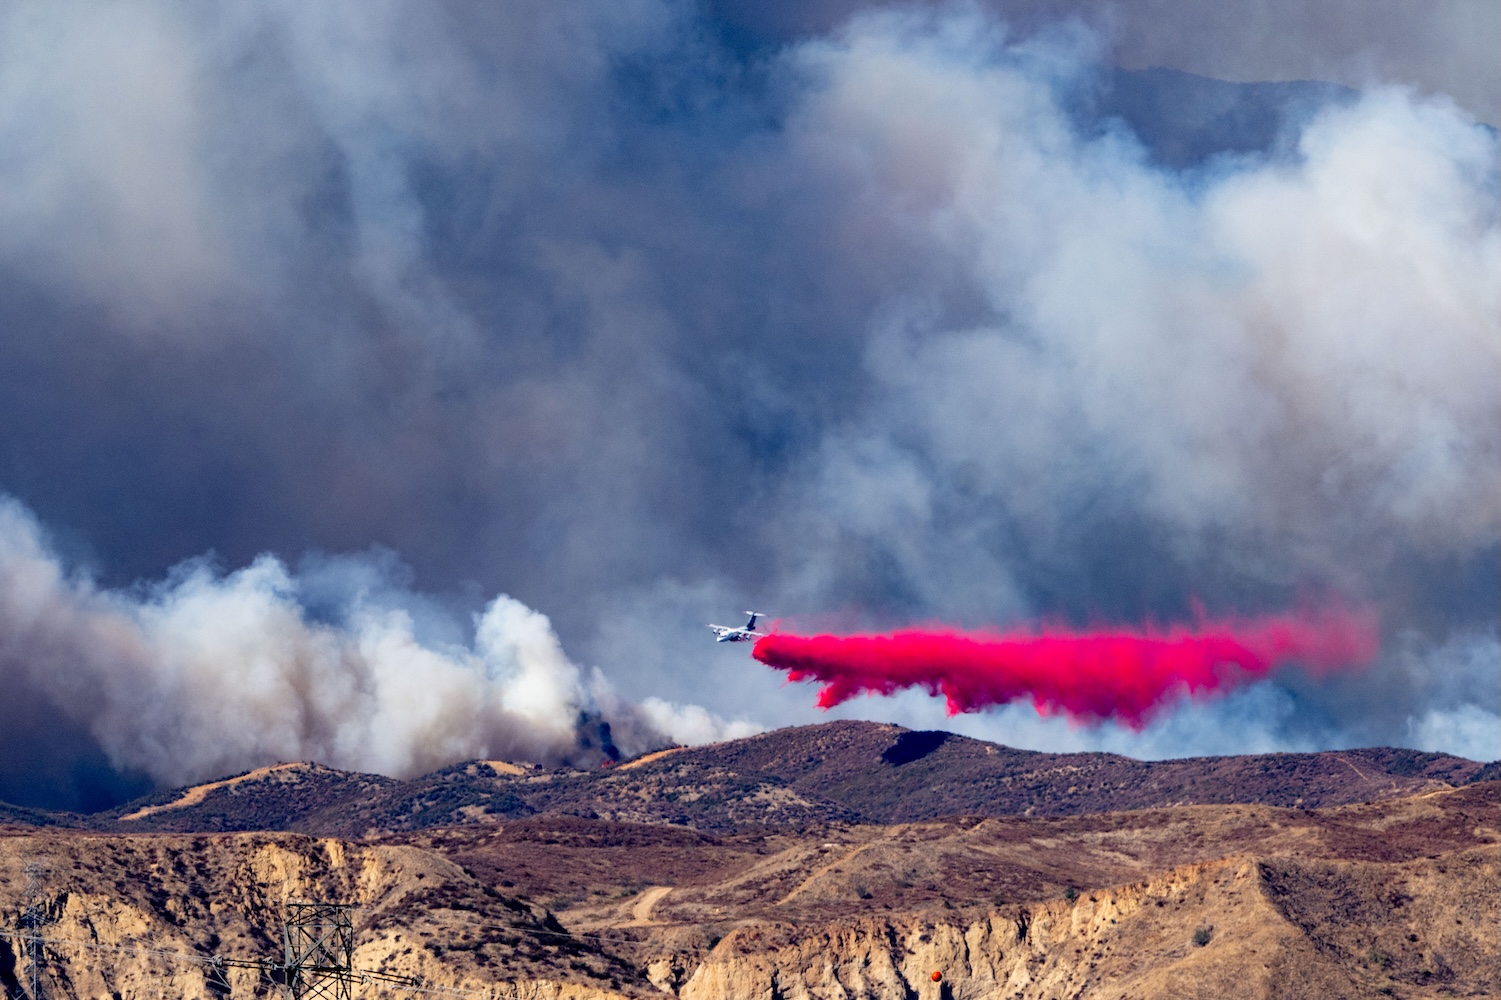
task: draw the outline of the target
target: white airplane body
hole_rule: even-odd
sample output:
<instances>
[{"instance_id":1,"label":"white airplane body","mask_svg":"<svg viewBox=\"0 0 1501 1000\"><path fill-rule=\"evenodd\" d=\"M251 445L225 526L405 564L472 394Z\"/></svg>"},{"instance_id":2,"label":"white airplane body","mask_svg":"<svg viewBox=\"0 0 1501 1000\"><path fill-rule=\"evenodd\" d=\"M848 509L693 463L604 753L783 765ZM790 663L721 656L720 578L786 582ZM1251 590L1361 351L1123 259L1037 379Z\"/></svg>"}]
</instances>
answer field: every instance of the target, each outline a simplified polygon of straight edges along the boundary
<instances>
[{"instance_id":1,"label":"white airplane body","mask_svg":"<svg viewBox=\"0 0 1501 1000\"><path fill-rule=\"evenodd\" d=\"M745 612L748 616L748 621L744 627L731 627L713 624L706 626L716 633L716 642L737 642L752 641L757 638L764 637L766 633L755 631L754 628L757 618L763 616L757 612Z\"/></svg>"}]
</instances>

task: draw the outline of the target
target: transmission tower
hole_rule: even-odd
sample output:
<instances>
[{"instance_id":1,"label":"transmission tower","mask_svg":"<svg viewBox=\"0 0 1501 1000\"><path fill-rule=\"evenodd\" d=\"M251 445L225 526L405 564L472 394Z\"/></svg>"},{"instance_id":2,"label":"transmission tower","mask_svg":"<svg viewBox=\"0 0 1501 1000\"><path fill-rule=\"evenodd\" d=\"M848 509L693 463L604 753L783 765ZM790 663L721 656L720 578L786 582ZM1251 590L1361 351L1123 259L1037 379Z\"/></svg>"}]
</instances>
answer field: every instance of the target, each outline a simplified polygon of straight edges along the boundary
<instances>
[{"instance_id":1,"label":"transmission tower","mask_svg":"<svg viewBox=\"0 0 1501 1000\"><path fill-rule=\"evenodd\" d=\"M283 932L285 953L284 972L288 998L292 1000L352 1000L354 938L350 903L288 903Z\"/></svg>"},{"instance_id":2,"label":"transmission tower","mask_svg":"<svg viewBox=\"0 0 1501 1000\"><path fill-rule=\"evenodd\" d=\"M418 977L376 970L353 969L354 937L352 922L353 904L305 902L287 902L282 931L284 950L283 961L214 955L201 958L149 948L143 950L165 957L187 958L202 967L207 992L224 999L233 992L228 970L240 969L256 971L261 983L283 988L286 1000L352 1000L356 981L360 985L383 984L418 991L468 995L473 991L431 987ZM30 996L19 981L14 999L1 994L2 1000L44 1000L42 976L45 967L42 945L71 943L43 936L42 929L48 918L42 887L47 869L38 863L25 866L27 903L18 932L0 931L0 938L8 938L20 944L29 961L27 976ZM120 951L137 952L143 949L117 944Z\"/></svg>"},{"instance_id":3,"label":"transmission tower","mask_svg":"<svg viewBox=\"0 0 1501 1000\"><path fill-rule=\"evenodd\" d=\"M42 940L41 927L46 918L42 895L42 887L47 871L45 866L36 862L29 862L23 869L27 882L24 891L27 905L21 921L26 930L25 938L29 969L30 1000L43 1000L41 977L42 967Z\"/></svg>"}]
</instances>

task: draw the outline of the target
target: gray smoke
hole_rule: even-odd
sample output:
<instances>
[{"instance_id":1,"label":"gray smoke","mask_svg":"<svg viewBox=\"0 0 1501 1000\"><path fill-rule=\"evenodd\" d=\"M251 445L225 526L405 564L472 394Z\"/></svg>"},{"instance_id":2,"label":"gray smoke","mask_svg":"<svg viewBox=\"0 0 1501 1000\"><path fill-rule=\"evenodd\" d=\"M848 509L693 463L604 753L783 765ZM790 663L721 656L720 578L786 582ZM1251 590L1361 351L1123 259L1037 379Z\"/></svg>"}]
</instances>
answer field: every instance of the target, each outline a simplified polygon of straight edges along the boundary
<instances>
[{"instance_id":1,"label":"gray smoke","mask_svg":"<svg viewBox=\"0 0 1501 1000\"><path fill-rule=\"evenodd\" d=\"M810 696L708 638L702 626L751 606L808 626L1172 619L1201 599L1212 611L1265 611L1334 592L1380 611L1386 651L1358 682L1285 677L1179 714L1143 734L1067 727L1017 710L949 722L924 698L856 702L840 711L1043 747L1102 747L1149 755L1392 742L1495 758L1501 751L1498 309L1497 141L1467 95L1391 65L1436 65L1420 42L1374 44L1336 18L1297 31L1301 59L1325 54L1349 89L1289 84L1250 87L1120 69L1140 20L1054 22L1046 6L1015 7L1011 27L979 5L886 9L756 37L732 6L670 1L290 4L20 6L0 15L0 488L13 496L9 566L50 580L45 615L4 625L6 683L16 689L0 766L22 799L71 782L81 801L290 756L406 774L457 756L578 754L579 718L610 721L623 748L818 719ZM1237 37L1220 21L1208 50L1160 62L1244 80ZM408 682L432 674L423 712L391 722ZM1203 6L1152 4L1157 21L1203 16ZM227 705L266 697L231 727ZM397 553L303 561L302 552Z\"/></svg>"}]
</instances>

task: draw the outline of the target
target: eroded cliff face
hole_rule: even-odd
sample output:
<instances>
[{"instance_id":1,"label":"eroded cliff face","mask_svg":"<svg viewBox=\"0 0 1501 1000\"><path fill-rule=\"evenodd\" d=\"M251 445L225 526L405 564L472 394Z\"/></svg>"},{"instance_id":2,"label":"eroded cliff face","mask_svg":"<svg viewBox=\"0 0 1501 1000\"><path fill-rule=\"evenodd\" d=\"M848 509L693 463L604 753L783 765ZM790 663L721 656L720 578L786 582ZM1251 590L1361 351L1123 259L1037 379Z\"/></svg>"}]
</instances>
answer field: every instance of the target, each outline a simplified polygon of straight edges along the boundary
<instances>
[{"instance_id":1,"label":"eroded cliff face","mask_svg":"<svg viewBox=\"0 0 1501 1000\"><path fill-rule=\"evenodd\" d=\"M355 902L356 969L414 978L457 995L563 1000L676 996L686 1000L918 1000L1232 997L1236 1000L1494 995L1501 950L1500 786L1488 784L1383 803L1312 812L1241 806L1180 808L1050 820L988 819L715 836L679 828L564 817L348 841L291 834L130 834L0 829L0 992L30 999L33 964L24 913L37 909L43 993L54 998L268 996L279 989L251 964L282 958L281 924L288 901ZM357 996L403 995L372 981Z\"/></svg>"},{"instance_id":2,"label":"eroded cliff face","mask_svg":"<svg viewBox=\"0 0 1501 1000\"><path fill-rule=\"evenodd\" d=\"M1200 997L1272 998L1492 995L1500 956L1496 886L1501 880L1495 851L1476 851L1460 856L1393 867L1352 864L1302 866L1284 859L1271 863L1241 858L1187 866L1145 882L1034 906L1003 908L972 918L931 913L914 919L860 920L803 933L774 923L745 927L728 934L698 965L686 956L661 957L648 969L655 983L687 1000L822 1000L826 998L922 998L1045 1000L1053 998ZM1301 897L1293 890L1291 906L1316 911L1289 919L1289 884L1308 877L1339 881L1341 892ZM1357 926L1330 909L1353 909L1367 919Z\"/></svg>"},{"instance_id":3,"label":"eroded cliff face","mask_svg":"<svg viewBox=\"0 0 1501 1000\"><path fill-rule=\"evenodd\" d=\"M22 836L0 839L0 907L8 936L0 941L0 987L9 995L30 994L31 951L24 912L32 904L40 914L40 974L45 994L53 998L260 996L275 985L261 971L231 965L215 970L210 960L215 955L243 961L282 959L281 922L286 901L339 900L357 903L355 968L418 978L426 985L534 1000L604 1000L653 992L639 971L566 933L545 910L484 887L457 865L416 846L360 845L329 839L270 834L197 837Z\"/></svg>"}]
</instances>

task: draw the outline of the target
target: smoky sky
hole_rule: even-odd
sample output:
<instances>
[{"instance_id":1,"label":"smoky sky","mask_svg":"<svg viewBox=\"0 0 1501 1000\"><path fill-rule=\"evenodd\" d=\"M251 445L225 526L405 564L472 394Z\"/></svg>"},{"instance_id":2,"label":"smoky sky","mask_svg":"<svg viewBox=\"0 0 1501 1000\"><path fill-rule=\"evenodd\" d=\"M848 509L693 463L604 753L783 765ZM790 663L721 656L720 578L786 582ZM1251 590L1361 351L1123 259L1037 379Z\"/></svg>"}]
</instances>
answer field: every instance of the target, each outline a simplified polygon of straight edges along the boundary
<instances>
[{"instance_id":1,"label":"smoky sky","mask_svg":"<svg viewBox=\"0 0 1501 1000\"><path fill-rule=\"evenodd\" d=\"M1152 50L1148 21L974 4L885 7L704 5L672 1L302 4L267 2L228 7L55 5L10 8L0 21L0 473L8 511L0 667L17 696L67 724L4 727L4 798L96 804L110 767L124 790L300 755L397 774L483 752L571 760L578 718L612 718L623 750L820 719L811 698L702 629L752 607L797 627L1173 620L1192 611L1254 614L1336 595L1381 615L1383 657L1359 680L1285 675L1219 702L1188 707L1141 734L1038 719L1020 708L949 721L922 697L853 701L835 714L956 728L1016 745L1170 755L1386 743L1495 758L1501 695L1496 609L1501 598L1498 177L1494 113L1449 79L1429 43L1473 16L1458 2L1430 32L1375 36L1359 18L1307 20L1260 4L1253 47L1226 22ZM394 712L426 671L452 695L412 721L393 758L354 717ZM1147 4L1155 23L1197 24L1203 5ZM265 621L283 644L241 641L244 620ZM1496 47L1464 57L1494 75ZM271 687L240 684L267 660Z\"/></svg>"},{"instance_id":2,"label":"smoky sky","mask_svg":"<svg viewBox=\"0 0 1501 1000\"><path fill-rule=\"evenodd\" d=\"M1165 68L1235 82L1322 81L1357 86L1383 82L1406 84L1426 93L1447 93L1478 120L1501 125L1501 61L1494 55L1501 46L1501 9L1483 0L1326 0L1313 4L1292 0L1128 0L975 0L982 7L1024 33L1065 19L1085 24L1097 35L1110 61L1126 69ZM796 4L733 0L711 0L729 36L748 46L824 34L871 5L867 0L809 0ZM941 6L941 0L920 0L930 6Z\"/></svg>"}]
</instances>

